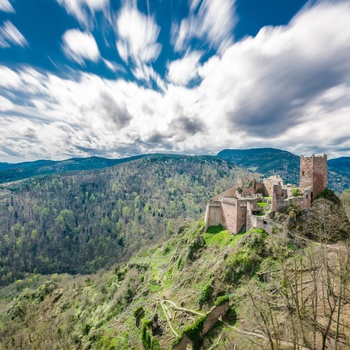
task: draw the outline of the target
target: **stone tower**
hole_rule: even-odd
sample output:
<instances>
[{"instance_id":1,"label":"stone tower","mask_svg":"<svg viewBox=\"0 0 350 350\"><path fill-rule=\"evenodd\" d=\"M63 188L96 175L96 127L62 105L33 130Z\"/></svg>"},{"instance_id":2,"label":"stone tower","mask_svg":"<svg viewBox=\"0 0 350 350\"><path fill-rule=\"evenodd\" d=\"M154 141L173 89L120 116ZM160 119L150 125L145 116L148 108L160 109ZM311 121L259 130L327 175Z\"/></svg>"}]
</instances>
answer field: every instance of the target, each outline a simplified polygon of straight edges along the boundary
<instances>
[{"instance_id":1,"label":"stone tower","mask_svg":"<svg viewBox=\"0 0 350 350\"><path fill-rule=\"evenodd\" d=\"M327 156L326 154L319 156L313 155L309 157L300 156L300 187L304 192L306 188L311 188L311 199L315 198L319 194L325 190L327 186Z\"/></svg>"}]
</instances>

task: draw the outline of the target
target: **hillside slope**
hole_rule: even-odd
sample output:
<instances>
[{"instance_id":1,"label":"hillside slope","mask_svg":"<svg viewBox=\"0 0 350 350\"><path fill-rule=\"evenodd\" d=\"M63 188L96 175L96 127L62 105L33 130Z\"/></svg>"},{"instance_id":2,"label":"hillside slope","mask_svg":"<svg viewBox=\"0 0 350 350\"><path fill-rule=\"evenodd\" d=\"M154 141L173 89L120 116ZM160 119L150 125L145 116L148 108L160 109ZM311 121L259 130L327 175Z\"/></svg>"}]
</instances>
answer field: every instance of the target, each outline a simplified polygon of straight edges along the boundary
<instances>
[{"instance_id":1,"label":"hillside slope","mask_svg":"<svg viewBox=\"0 0 350 350\"><path fill-rule=\"evenodd\" d=\"M175 343L179 346L184 335L194 342L194 349L287 349L291 348L306 349L348 349L350 345L350 303L349 246L336 235L337 220L344 220L344 212L339 206L333 213L334 221L330 227L335 235L335 243L328 243L322 229L315 240L309 240L299 226L300 218L296 215L280 214L276 220L287 223L285 231L269 236L257 229L234 237L219 227L205 232L201 221L185 225L167 241L142 251L126 263L117 265L112 270L88 276L74 277L53 275L45 278L36 276L3 289L0 294L0 341L5 349L35 348L46 349L172 349ZM311 225L321 228L322 212L334 209L334 203L323 199L315 201ZM229 299L230 308L224 317L214 319L216 324L203 336L203 321L213 314L212 310L224 304Z\"/></svg>"},{"instance_id":2,"label":"hillside slope","mask_svg":"<svg viewBox=\"0 0 350 350\"><path fill-rule=\"evenodd\" d=\"M236 149L227 149L222 151L217 154L217 157L230 161L240 167L244 167L251 171L255 171L262 174L267 177L276 174L280 175L284 179L286 183L290 183L295 185L299 185L300 169L300 157L287 151L270 148L255 148L246 150ZM350 157L343 157L341 158L328 160L328 187L335 191L339 194L350 187Z\"/></svg>"},{"instance_id":3,"label":"hillside slope","mask_svg":"<svg viewBox=\"0 0 350 350\"><path fill-rule=\"evenodd\" d=\"M101 268L126 259L141 247L163 239L173 234L184 221L198 218L205 210L206 203L213 193L219 193L233 185L237 174L242 174L241 170L229 163L214 157L166 156L152 156L102 170L50 175L5 185L0 190L0 286L22 277L27 273L91 273Z\"/></svg>"}]
</instances>

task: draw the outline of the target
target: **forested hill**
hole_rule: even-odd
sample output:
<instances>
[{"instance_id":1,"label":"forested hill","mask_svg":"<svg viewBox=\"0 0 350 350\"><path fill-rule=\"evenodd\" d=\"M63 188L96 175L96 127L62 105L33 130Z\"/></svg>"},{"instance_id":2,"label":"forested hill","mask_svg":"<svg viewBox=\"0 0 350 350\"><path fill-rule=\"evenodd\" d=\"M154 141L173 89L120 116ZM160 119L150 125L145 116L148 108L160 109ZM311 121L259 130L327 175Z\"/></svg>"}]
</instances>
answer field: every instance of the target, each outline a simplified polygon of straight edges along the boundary
<instances>
[{"instance_id":1,"label":"forested hill","mask_svg":"<svg viewBox=\"0 0 350 350\"><path fill-rule=\"evenodd\" d=\"M299 184L300 168L300 157L294 154L284 150L269 148L255 148L251 149L227 149L220 151L217 155L217 157L230 161L237 165L262 174L266 176L270 176L276 174L280 175L284 179L286 183ZM342 157L340 158L328 160L328 186L339 194L350 187L350 157Z\"/></svg>"},{"instance_id":2,"label":"forested hill","mask_svg":"<svg viewBox=\"0 0 350 350\"><path fill-rule=\"evenodd\" d=\"M214 195L233 185L237 174L242 171L229 162L210 156L197 157L183 156L151 156L102 170L88 171L65 174L56 174L5 185L0 190L0 284L4 285L24 276L25 273L89 273L127 258L136 250L173 234L186 220L197 219L204 213L206 202Z\"/></svg>"},{"instance_id":3,"label":"forested hill","mask_svg":"<svg viewBox=\"0 0 350 350\"><path fill-rule=\"evenodd\" d=\"M140 156L118 159L110 159L98 157L80 158L74 158L61 161L41 160L30 162L26 162L13 164L9 163L0 163L0 183L2 183L24 179L39 175L44 175L58 173L62 173L70 171L76 171L97 169L101 169L142 158L148 155L140 155Z\"/></svg>"}]
</instances>

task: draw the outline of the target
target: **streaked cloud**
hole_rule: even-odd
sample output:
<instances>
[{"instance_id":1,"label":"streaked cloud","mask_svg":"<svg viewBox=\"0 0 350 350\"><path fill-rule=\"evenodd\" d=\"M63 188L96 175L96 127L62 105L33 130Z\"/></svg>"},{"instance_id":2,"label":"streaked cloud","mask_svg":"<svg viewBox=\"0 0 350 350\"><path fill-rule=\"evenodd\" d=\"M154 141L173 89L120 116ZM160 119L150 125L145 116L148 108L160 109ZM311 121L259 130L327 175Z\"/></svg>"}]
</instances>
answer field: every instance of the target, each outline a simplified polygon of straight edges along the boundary
<instances>
[{"instance_id":1,"label":"streaked cloud","mask_svg":"<svg viewBox=\"0 0 350 350\"><path fill-rule=\"evenodd\" d=\"M0 0L0 11L2 11L10 13L16 12L15 11L13 7L9 1L10 0Z\"/></svg>"},{"instance_id":2,"label":"streaked cloud","mask_svg":"<svg viewBox=\"0 0 350 350\"><path fill-rule=\"evenodd\" d=\"M191 53L186 53L184 57L180 59L172 61L168 63L168 72L167 77L169 81L176 84L185 85L198 76L199 61L202 55L201 53L197 52L189 52Z\"/></svg>"},{"instance_id":3,"label":"streaked cloud","mask_svg":"<svg viewBox=\"0 0 350 350\"><path fill-rule=\"evenodd\" d=\"M104 63L107 68L114 72L125 72L125 69L119 64L115 62L107 60L108 59L102 59Z\"/></svg>"},{"instance_id":4,"label":"streaked cloud","mask_svg":"<svg viewBox=\"0 0 350 350\"><path fill-rule=\"evenodd\" d=\"M63 44L63 50L66 56L80 64L84 64L84 60L89 60L93 62L97 62L100 58L100 53L96 42L92 34L87 32L82 32L77 29L72 29L65 32L62 38Z\"/></svg>"},{"instance_id":5,"label":"streaked cloud","mask_svg":"<svg viewBox=\"0 0 350 350\"><path fill-rule=\"evenodd\" d=\"M13 103L8 99L2 96L0 96L0 112L3 112L11 110L13 107Z\"/></svg>"},{"instance_id":6,"label":"streaked cloud","mask_svg":"<svg viewBox=\"0 0 350 350\"><path fill-rule=\"evenodd\" d=\"M136 4L125 3L124 5L118 14L116 22L116 28L117 40L116 44L118 52L122 60L126 63L131 62L139 66L153 62L157 59L161 51L161 44L157 42L158 36L161 28L156 23L154 17L148 16L142 13L137 9Z\"/></svg>"},{"instance_id":7,"label":"streaked cloud","mask_svg":"<svg viewBox=\"0 0 350 350\"><path fill-rule=\"evenodd\" d=\"M235 13L235 0L203 0L200 4L200 0L190 0L190 13L188 17L184 19L182 19L180 23L173 23L172 40L176 51L181 51L189 49L189 42L194 38L204 40L211 46L217 49L221 52L231 44L233 40L233 30L237 22L237 17Z\"/></svg>"},{"instance_id":8,"label":"streaked cloud","mask_svg":"<svg viewBox=\"0 0 350 350\"><path fill-rule=\"evenodd\" d=\"M17 45L23 47L27 46L28 44L25 38L24 37L16 27L9 21L5 21L2 27L0 27L0 48L4 48L9 47L12 45Z\"/></svg>"},{"instance_id":9,"label":"streaked cloud","mask_svg":"<svg viewBox=\"0 0 350 350\"><path fill-rule=\"evenodd\" d=\"M102 11L106 10L109 5L109 0L56 0L60 5L64 7L67 12L68 13L76 18L79 22L81 24L85 26L91 26L92 22L92 16L98 11Z\"/></svg>"},{"instance_id":10,"label":"streaked cloud","mask_svg":"<svg viewBox=\"0 0 350 350\"><path fill-rule=\"evenodd\" d=\"M76 29L68 30L62 37L63 47L68 57L82 65L80 69L55 74L28 66L12 68L0 64L0 154L4 157L61 159L76 156L99 155L113 157L155 152L215 153L223 148L272 147L284 148L299 153L308 153L317 146L320 151L337 153L350 148L349 128L350 98L350 4L346 2L318 3L305 7L288 25L262 28L255 37L246 37L238 42L233 42L231 31L235 23L234 2L227 2L225 14L212 10L224 2L194 1L190 3L190 15L184 19L190 21L189 37L183 36L182 51L166 56L163 61L165 73L160 74L160 29L154 18L139 11L134 2L126 4L117 12L115 32L111 32L123 62L117 61L118 56L114 46L115 60L111 53L101 46L100 50L92 33ZM95 73L83 72L90 65L83 66L88 60L116 72L127 69L123 74L115 74L113 79L104 78ZM216 50L209 58L205 48L201 52L186 48L190 43L190 38L198 38L197 34ZM225 25L225 17L230 10L231 25ZM224 29L215 26L219 17ZM194 23L197 15L202 19L202 23ZM196 35L193 28L200 28Z\"/></svg>"}]
</instances>

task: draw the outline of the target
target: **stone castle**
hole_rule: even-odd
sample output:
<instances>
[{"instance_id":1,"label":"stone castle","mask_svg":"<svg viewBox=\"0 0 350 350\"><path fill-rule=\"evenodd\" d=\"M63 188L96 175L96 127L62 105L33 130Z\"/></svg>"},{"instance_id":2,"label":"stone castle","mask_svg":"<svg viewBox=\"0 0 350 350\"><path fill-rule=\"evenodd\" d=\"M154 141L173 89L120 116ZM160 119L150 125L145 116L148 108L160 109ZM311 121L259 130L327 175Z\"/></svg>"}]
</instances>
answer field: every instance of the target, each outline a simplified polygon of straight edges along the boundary
<instances>
[{"instance_id":1,"label":"stone castle","mask_svg":"<svg viewBox=\"0 0 350 350\"><path fill-rule=\"evenodd\" d=\"M274 223L267 217L266 213L271 210L276 211L288 207L293 203L298 206L305 209L310 207L312 199L325 190L327 186L327 155L325 154L320 156L300 157L300 188L290 185L285 185L280 176L275 175L265 179L261 182L256 181L253 176L244 180L240 178L236 185L230 189L212 198L207 204L205 218L206 230L208 227L221 225L233 234L249 230L254 227L263 229L267 232L271 234Z\"/></svg>"}]
</instances>

